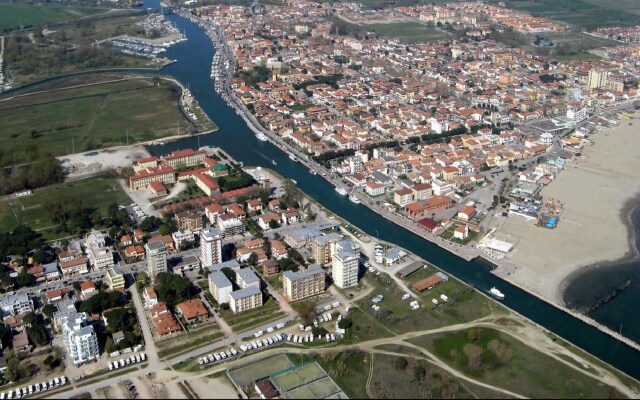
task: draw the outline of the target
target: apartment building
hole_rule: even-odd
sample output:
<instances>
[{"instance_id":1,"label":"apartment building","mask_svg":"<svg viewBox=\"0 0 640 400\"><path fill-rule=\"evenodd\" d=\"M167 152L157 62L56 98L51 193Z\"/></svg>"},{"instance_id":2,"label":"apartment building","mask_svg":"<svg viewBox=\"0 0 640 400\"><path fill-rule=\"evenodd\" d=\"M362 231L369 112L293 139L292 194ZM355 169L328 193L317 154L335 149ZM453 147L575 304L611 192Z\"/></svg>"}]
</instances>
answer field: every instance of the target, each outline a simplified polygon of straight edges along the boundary
<instances>
[{"instance_id":1,"label":"apartment building","mask_svg":"<svg viewBox=\"0 0 640 400\"><path fill-rule=\"evenodd\" d=\"M252 286L256 287L256 288L260 289L260 280L256 274L249 268L244 268L236 271L236 284L242 289Z\"/></svg>"},{"instance_id":2,"label":"apartment building","mask_svg":"<svg viewBox=\"0 0 640 400\"><path fill-rule=\"evenodd\" d=\"M121 289L125 289L125 279L123 274L118 266L114 266L107 269L106 274L106 280L109 286L112 290Z\"/></svg>"},{"instance_id":3,"label":"apartment building","mask_svg":"<svg viewBox=\"0 0 640 400\"><path fill-rule=\"evenodd\" d=\"M154 242L149 242L145 244L145 249L147 264L147 269L148 275L151 280L154 280L157 274L160 273L167 272L167 251L164 245L161 241L156 241Z\"/></svg>"},{"instance_id":4,"label":"apartment building","mask_svg":"<svg viewBox=\"0 0 640 400\"><path fill-rule=\"evenodd\" d=\"M243 312L244 311L262 306L263 305L262 294L259 288L255 286L249 286L247 287L230 293L229 298L229 303L231 310L235 313Z\"/></svg>"},{"instance_id":5,"label":"apartment building","mask_svg":"<svg viewBox=\"0 0 640 400\"><path fill-rule=\"evenodd\" d=\"M136 190L143 189L149 187L150 183L155 181L163 183L163 184L176 182L176 171L172 168L167 166L163 166L158 168L149 168L142 170L129 178L130 189L135 191Z\"/></svg>"},{"instance_id":6,"label":"apartment building","mask_svg":"<svg viewBox=\"0 0 640 400\"><path fill-rule=\"evenodd\" d=\"M335 250L335 244L344 238L340 234L333 232L326 235L313 237L311 241L311 249L312 255L318 264L322 265L326 264L331 261L331 256Z\"/></svg>"},{"instance_id":7,"label":"apartment building","mask_svg":"<svg viewBox=\"0 0 640 400\"><path fill-rule=\"evenodd\" d=\"M311 264L308 268L300 270L296 272L288 271L283 272L282 276L283 290L289 301L294 301L322 293L325 289L325 271L317 264Z\"/></svg>"},{"instance_id":8,"label":"apartment building","mask_svg":"<svg viewBox=\"0 0 640 400\"><path fill-rule=\"evenodd\" d=\"M106 269L114 265L114 259L112 250L108 247L97 246L91 245L86 248L86 252L90 265L95 269Z\"/></svg>"},{"instance_id":9,"label":"apartment building","mask_svg":"<svg viewBox=\"0 0 640 400\"><path fill-rule=\"evenodd\" d=\"M332 278L335 285L339 288L343 289L355 286L358 282L359 254L354 252L341 250L336 252L333 256L332 265Z\"/></svg>"},{"instance_id":10,"label":"apartment building","mask_svg":"<svg viewBox=\"0 0 640 400\"><path fill-rule=\"evenodd\" d=\"M0 300L0 308L2 311L2 315L3 319L9 316L14 316L25 313L32 312L34 309L33 303L27 294L5 294Z\"/></svg>"},{"instance_id":11,"label":"apartment building","mask_svg":"<svg viewBox=\"0 0 640 400\"><path fill-rule=\"evenodd\" d=\"M99 358L99 350L97 336L93 327L90 323L90 318L87 313L73 313L63 317L61 321L63 340L71 358L76 366L93 360Z\"/></svg>"},{"instance_id":12,"label":"apartment building","mask_svg":"<svg viewBox=\"0 0 640 400\"><path fill-rule=\"evenodd\" d=\"M222 235L217 229L213 228L202 229L200 233L200 259L204 267L207 266L222 263Z\"/></svg>"},{"instance_id":13,"label":"apartment building","mask_svg":"<svg viewBox=\"0 0 640 400\"><path fill-rule=\"evenodd\" d=\"M203 228L203 218L200 212L188 210L175 214L175 219L179 230L181 231L188 230L195 231L199 230Z\"/></svg>"},{"instance_id":14,"label":"apartment building","mask_svg":"<svg viewBox=\"0 0 640 400\"><path fill-rule=\"evenodd\" d=\"M229 296L233 290L233 286L230 280L226 276L223 272L218 271L210 274L208 278L209 284L209 290L218 304L227 303L229 302Z\"/></svg>"}]
</instances>

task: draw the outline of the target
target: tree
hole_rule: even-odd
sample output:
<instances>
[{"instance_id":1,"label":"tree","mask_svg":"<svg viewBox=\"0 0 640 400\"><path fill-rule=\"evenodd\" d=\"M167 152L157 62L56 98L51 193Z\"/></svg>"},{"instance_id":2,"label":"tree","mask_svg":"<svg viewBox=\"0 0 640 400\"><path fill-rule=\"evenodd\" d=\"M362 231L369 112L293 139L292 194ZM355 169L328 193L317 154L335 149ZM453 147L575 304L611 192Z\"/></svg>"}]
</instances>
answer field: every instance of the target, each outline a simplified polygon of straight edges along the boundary
<instances>
[{"instance_id":1,"label":"tree","mask_svg":"<svg viewBox=\"0 0 640 400\"><path fill-rule=\"evenodd\" d=\"M398 357L394 362L394 368L398 370L405 370L408 365L408 364L407 360L403 357Z\"/></svg>"},{"instance_id":2,"label":"tree","mask_svg":"<svg viewBox=\"0 0 640 400\"><path fill-rule=\"evenodd\" d=\"M8 350L6 356L6 369L4 373L4 378L10 382L14 382L18 381L19 377L19 361L17 356L14 350Z\"/></svg>"},{"instance_id":3,"label":"tree","mask_svg":"<svg viewBox=\"0 0 640 400\"><path fill-rule=\"evenodd\" d=\"M112 336L108 336L105 343L105 351L108 355L109 354L115 351L116 347L113 339Z\"/></svg>"},{"instance_id":4,"label":"tree","mask_svg":"<svg viewBox=\"0 0 640 400\"><path fill-rule=\"evenodd\" d=\"M36 320L36 317L34 313L33 312L29 312L31 313L26 314L23 319L23 322L29 325L33 324Z\"/></svg>"},{"instance_id":5,"label":"tree","mask_svg":"<svg viewBox=\"0 0 640 400\"><path fill-rule=\"evenodd\" d=\"M248 263L253 266L256 266L258 262L258 257L256 253L254 252L253 251L249 257L248 262Z\"/></svg>"},{"instance_id":6,"label":"tree","mask_svg":"<svg viewBox=\"0 0 640 400\"><path fill-rule=\"evenodd\" d=\"M16 279L18 286L23 287L31 286L32 283L34 279L33 275L29 274L26 268L27 267L23 267L19 273Z\"/></svg>"},{"instance_id":7,"label":"tree","mask_svg":"<svg viewBox=\"0 0 640 400\"><path fill-rule=\"evenodd\" d=\"M345 317L338 322L338 327L341 329L349 329L352 325L352 319L349 317Z\"/></svg>"},{"instance_id":8,"label":"tree","mask_svg":"<svg viewBox=\"0 0 640 400\"><path fill-rule=\"evenodd\" d=\"M225 303L220 304L221 309L224 310L228 310L230 309L230 305L229 304L225 302Z\"/></svg>"},{"instance_id":9,"label":"tree","mask_svg":"<svg viewBox=\"0 0 640 400\"><path fill-rule=\"evenodd\" d=\"M77 294L78 293L81 291L81 283L77 281L74 281L72 285Z\"/></svg>"},{"instance_id":10,"label":"tree","mask_svg":"<svg viewBox=\"0 0 640 400\"><path fill-rule=\"evenodd\" d=\"M426 375L426 369L421 365L416 365L413 370L414 374L414 379L417 381L422 381Z\"/></svg>"},{"instance_id":11,"label":"tree","mask_svg":"<svg viewBox=\"0 0 640 400\"><path fill-rule=\"evenodd\" d=\"M52 304L48 304L43 307L42 312L46 317L50 319L53 315L56 310L56 309Z\"/></svg>"},{"instance_id":12,"label":"tree","mask_svg":"<svg viewBox=\"0 0 640 400\"><path fill-rule=\"evenodd\" d=\"M312 325L317 316L316 307L317 303L313 301L303 301L292 306L298 314L302 324L306 326Z\"/></svg>"},{"instance_id":13,"label":"tree","mask_svg":"<svg viewBox=\"0 0 640 400\"><path fill-rule=\"evenodd\" d=\"M269 226L271 229L275 229L280 227L280 222L279 224L278 220L272 219L274 220L269 221Z\"/></svg>"},{"instance_id":14,"label":"tree","mask_svg":"<svg viewBox=\"0 0 640 400\"><path fill-rule=\"evenodd\" d=\"M142 272L137 275L136 279L136 283L138 290L141 290L148 286L150 281L147 273L146 272Z\"/></svg>"}]
</instances>

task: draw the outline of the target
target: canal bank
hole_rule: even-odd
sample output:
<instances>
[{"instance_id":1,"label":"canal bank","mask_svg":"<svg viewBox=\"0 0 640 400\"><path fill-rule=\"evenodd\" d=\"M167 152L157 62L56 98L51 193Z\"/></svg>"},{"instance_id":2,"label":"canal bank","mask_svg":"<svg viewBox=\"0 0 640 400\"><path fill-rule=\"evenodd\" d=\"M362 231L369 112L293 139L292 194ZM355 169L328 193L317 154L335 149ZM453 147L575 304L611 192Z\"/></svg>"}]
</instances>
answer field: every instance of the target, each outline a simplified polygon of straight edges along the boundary
<instances>
[{"instance_id":1,"label":"canal bank","mask_svg":"<svg viewBox=\"0 0 640 400\"><path fill-rule=\"evenodd\" d=\"M183 18L174 15L168 17L185 31L189 41L175 45L166 55L179 61L163 69L163 74L170 74L189 86L203 108L214 120L220 129L216 134L200 136L200 145L219 146L239 161L246 164L272 168L285 177L296 180L301 189L332 212L340 216L371 236L394 243L429 261L481 291L485 291L494 286L498 287L506 296L504 303L510 308L558 335L636 378L640 377L640 360L639 353L630 349L627 345L559 309L520 289L508 284L491 274L493 265L479 258L468 262L429 242L388 221L373 211L350 202L347 198L335 193L334 188L318 175L311 175L304 165L291 161L287 154L269 143L259 141L243 120L216 94L210 78L212 60L214 52L213 46L202 28ZM148 147L151 154L165 154L179 148L198 147L197 139L189 137L165 145ZM273 159L278 165L271 164Z\"/></svg>"}]
</instances>

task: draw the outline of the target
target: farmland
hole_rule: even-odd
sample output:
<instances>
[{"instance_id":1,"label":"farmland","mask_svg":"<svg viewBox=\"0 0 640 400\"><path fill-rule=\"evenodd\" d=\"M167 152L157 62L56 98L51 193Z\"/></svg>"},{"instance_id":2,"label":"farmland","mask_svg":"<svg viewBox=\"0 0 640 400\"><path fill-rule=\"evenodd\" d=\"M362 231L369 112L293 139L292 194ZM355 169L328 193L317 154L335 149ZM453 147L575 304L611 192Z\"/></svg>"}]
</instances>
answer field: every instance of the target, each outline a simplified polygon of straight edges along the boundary
<instances>
[{"instance_id":1,"label":"farmland","mask_svg":"<svg viewBox=\"0 0 640 400\"><path fill-rule=\"evenodd\" d=\"M567 23L583 29L594 29L599 27L618 26L632 26L640 23L640 15L628 12L626 9L612 6L611 1L599 0L550 0L528 1L512 1L506 2L506 6L513 9L530 13L533 15L558 21ZM623 4L630 4L626 0Z\"/></svg>"},{"instance_id":2,"label":"farmland","mask_svg":"<svg viewBox=\"0 0 640 400\"><path fill-rule=\"evenodd\" d=\"M102 13L107 11L106 9L65 7L50 5L46 6L40 5L14 4L0 4L0 32L7 31L15 28L24 27L28 27L76 18Z\"/></svg>"},{"instance_id":3,"label":"farmland","mask_svg":"<svg viewBox=\"0 0 640 400\"><path fill-rule=\"evenodd\" d=\"M124 75L100 75L96 74L75 78L66 78L36 89L25 95L0 98L0 137L3 141L5 153L18 152L28 146L36 146L57 155L61 155L98 148L149 140L178 133L178 126L184 133L191 125L178 108L179 87L164 81L157 86L152 78Z\"/></svg>"}]
</instances>

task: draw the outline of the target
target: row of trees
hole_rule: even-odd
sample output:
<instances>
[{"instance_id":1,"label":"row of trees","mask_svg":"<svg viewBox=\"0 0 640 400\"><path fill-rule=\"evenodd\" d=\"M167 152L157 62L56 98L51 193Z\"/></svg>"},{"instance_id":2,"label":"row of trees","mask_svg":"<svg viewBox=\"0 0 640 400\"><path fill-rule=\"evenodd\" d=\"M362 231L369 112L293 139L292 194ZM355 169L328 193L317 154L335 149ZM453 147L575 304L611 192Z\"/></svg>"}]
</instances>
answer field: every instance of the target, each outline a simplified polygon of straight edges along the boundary
<instances>
[{"instance_id":1,"label":"row of trees","mask_svg":"<svg viewBox=\"0 0 640 400\"><path fill-rule=\"evenodd\" d=\"M64 181L64 174L60 162L52 155L48 153L40 156L37 151L37 147L30 147L36 151L25 151L24 156L16 156L17 152L10 152L6 153L0 149L0 165L12 165L22 162L26 162L25 158L31 155L34 157L27 160L36 160L25 165L14 166L0 170L0 194L7 194L26 189L32 189Z\"/></svg>"}]
</instances>

